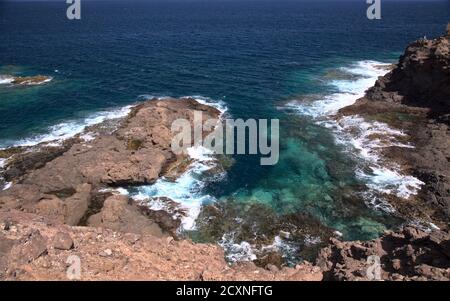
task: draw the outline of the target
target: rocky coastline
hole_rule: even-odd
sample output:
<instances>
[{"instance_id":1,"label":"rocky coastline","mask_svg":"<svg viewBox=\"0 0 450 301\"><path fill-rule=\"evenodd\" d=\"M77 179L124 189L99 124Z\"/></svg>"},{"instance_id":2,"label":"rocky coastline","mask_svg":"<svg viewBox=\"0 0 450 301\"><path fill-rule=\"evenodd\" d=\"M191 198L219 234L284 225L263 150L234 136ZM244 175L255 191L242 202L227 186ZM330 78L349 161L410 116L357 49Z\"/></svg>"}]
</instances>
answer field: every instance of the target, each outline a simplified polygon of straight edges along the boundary
<instances>
[{"instance_id":1,"label":"rocky coastline","mask_svg":"<svg viewBox=\"0 0 450 301\"><path fill-rule=\"evenodd\" d=\"M184 172L189 165L189 157L173 155L170 146L172 137L171 125L174 120L182 118L193 122L194 111L202 111L204 120L220 118L220 111L189 98L181 99L150 99L133 107L127 117L102 123L88 128L82 133L57 145L46 143L31 147L17 147L3 150L0 154L4 159L3 176L9 187L0 192L0 220L2 224L0 231L0 279L66 279L66 259L75 254L83 262L82 279L173 280L322 280L322 274L319 268L307 263L293 267L263 269L252 263L243 263L229 266L219 245L196 244L178 237L176 231L181 223L164 210L152 210L115 191L118 186L133 186L154 183L159 177L175 178Z\"/></svg>"},{"instance_id":2,"label":"rocky coastline","mask_svg":"<svg viewBox=\"0 0 450 301\"><path fill-rule=\"evenodd\" d=\"M409 45L397 64L354 104L340 110L337 118L356 115L366 119L383 122L406 133L412 148L390 146L383 150L383 156L425 183L416 196L408 199L390 198L391 205L405 218L426 220L432 227L427 228L407 226L397 231L388 231L380 238L365 242L345 242L332 238L327 246L319 251L315 264L305 262L294 267L276 266L270 259L257 266L251 262L230 265L225 260L223 250L215 244L199 244L177 237L176 230L181 223L164 211L153 211L114 191L116 187L152 184L160 177L177 178L189 165L189 157L173 155L170 146L172 136L170 128L173 121L182 118L193 121L193 111L202 111L205 119L220 117L220 111L189 98L179 99L154 99L143 102L133 107L127 117L102 123L88 128L82 133L56 145L47 143L31 147L16 147L0 151L4 190L0 192L0 279L23 280L42 280L67 279L68 257L75 254L82 260L82 280L316 280L371 280L367 273L369 255L380 259L380 280L450 280L450 138L449 134L450 98L450 30L445 36L432 40L420 40Z\"/></svg>"},{"instance_id":3,"label":"rocky coastline","mask_svg":"<svg viewBox=\"0 0 450 301\"><path fill-rule=\"evenodd\" d=\"M381 259L381 280L450 280L450 237L449 233L450 207L450 137L449 129L450 97L450 25L445 36L430 40L421 39L410 44L391 71L378 79L374 86L367 91L365 96L352 105L340 110L337 118L356 115L368 120L382 122L405 133L408 141L413 147L390 146L383 149L383 156L387 162L394 162L400 165L402 170L420 179L423 183L418 195L405 199L390 196L390 203L400 215L412 221L417 220L425 221L429 225L424 228L423 223L414 227L407 227L397 232L388 232L378 239L367 242L341 242L332 238L329 246L320 251L317 262L324 272L324 280L367 280L367 257L374 254Z\"/></svg>"}]
</instances>

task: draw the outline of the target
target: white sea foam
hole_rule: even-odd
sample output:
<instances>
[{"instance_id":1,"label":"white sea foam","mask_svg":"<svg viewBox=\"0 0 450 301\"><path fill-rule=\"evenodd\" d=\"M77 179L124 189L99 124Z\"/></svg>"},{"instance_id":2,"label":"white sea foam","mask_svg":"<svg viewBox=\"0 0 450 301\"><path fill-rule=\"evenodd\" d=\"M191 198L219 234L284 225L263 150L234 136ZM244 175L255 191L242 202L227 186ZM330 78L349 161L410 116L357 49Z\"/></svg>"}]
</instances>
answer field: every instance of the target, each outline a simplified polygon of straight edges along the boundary
<instances>
[{"instance_id":1,"label":"white sea foam","mask_svg":"<svg viewBox=\"0 0 450 301\"><path fill-rule=\"evenodd\" d=\"M290 242L284 239L279 236L275 236L271 244L258 247L246 241L242 241L238 244L235 240L235 232L231 232L223 235L218 244L224 249L226 259L230 262L239 262L252 261L256 260L259 254L264 254L272 252L276 252L282 254L283 258L289 263L295 263L298 252L298 247ZM310 245L320 243L320 238L316 237L308 236L305 239L305 244Z\"/></svg>"},{"instance_id":2,"label":"white sea foam","mask_svg":"<svg viewBox=\"0 0 450 301\"><path fill-rule=\"evenodd\" d=\"M358 116L349 116L343 117L336 121L330 117L334 115L342 108L354 104L356 100L364 96L366 90L374 84L378 77L384 75L387 71L382 67L388 65L375 61L361 61L349 67L340 70L358 76L355 80L332 80L329 84L339 91L309 103L296 101L288 103L287 107L296 111L300 114L310 116L320 124L333 130L336 135L336 142L347 147L350 154L355 154L364 162L364 166L356 171L356 175L361 179L365 180L368 188L372 190L365 193L369 205L387 211L394 211L393 207L378 197L373 192L392 194L402 198L407 198L418 193L423 182L414 177L404 174L399 166L390 162L385 162L380 152L382 148L394 146L412 149L412 145L400 142L406 135L402 131L391 128L386 123L368 121Z\"/></svg>"},{"instance_id":3,"label":"white sea foam","mask_svg":"<svg viewBox=\"0 0 450 301\"><path fill-rule=\"evenodd\" d=\"M136 193L132 193L131 197L139 201L146 200L149 207L154 210L164 210L168 211L166 204L157 198L164 197L168 198L179 204L181 210L186 213L184 216L180 217L182 222L180 230L194 230L196 226L196 220L203 204L217 201L213 196L206 194L202 190L207 181L217 181L222 175L205 178L203 175L205 171L212 169L217 164L212 151L202 146L195 146L187 149L187 154L193 162L189 167L187 171L174 181L163 178L158 179L154 184L139 187ZM223 103L214 101L208 98L200 96L188 96L182 98L192 98L203 104L215 107L223 113L227 111L226 107ZM154 98L147 95L144 97ZM159 99L164 99L164 97L159 97Z\"/></svg>"},{"instance_id":4,"label":"white sea foam","mask_svg":"<svg viewBox=\"0 0 450 301\"><path fill-rule=\"evenodd\" d=\"M11 84L13 82L14 78L10 76L4 75L0 75L0 85L5 84Z\"/></svg>"},{"instance_id":5,"label":"white sea foam","mask_svg":"<svg viewBox=\"0 0 450 301\"><path fill-rule=\"evenodd\" d=\"M3 170L6 164L7 159L3 158L0 158L0 180L4 181L4 179L2 175ZM6 190L10 188L12 186L12 182L4 182L2 190Z\"/></svg>"},{"instance_id":6,"label":"white sea foam","mask_svg":"<svg viewBox=\"0 0 450 301\"><path fill-rule=\"evenodd\" d=\"M200 212L201 206L205 203L209 203L217 200L213 197L203 193L202 189L206 183L202 179L202 173L214 167L215 163L212 152L208 149L201 146L188 148L188 154L193 161L188 170L174 181L163 178L158 179L154 184L146 186L142 186L138 188L138 192L131 195L135 200L144 200L149 198L166 197L178 203L181 209L186 212L186 216L182 217L182 230L195 230L195 222ZM158 210L164 209L159 201L152 201L148 203L151 209Z\"/></svg>"},{"instance_id":7,"label":"white sea foam","mask_svg":"<svg viewBox=\"0 0 450 301\"><path fill-rule=\"evenodd\" d=\"M6 163L6 160L8 160L4 158L0 158L0 169L4 168L4 167Z\"/></svg>"},{"instance_id":8,"label":"white sea foam","mask_svg":"<svg viewBox=\"0 0 450 301\"><path fill-rule=\"evenodd\" d=\"M226 259L230 262L239 262L252 261L257 259L253 246L249 243L245 241L236 244L234 237L234 233L227 233L222 236L222 238L219 242L219 244L224 250Z\"/></svg>"},{"instance_id":9,"label":"white sea foam","mask_svg":"<svg viewBox=\"0 0 450 301\"><path fill-rule=\"evenodd\" d=\"M59 145L60 142L83 132L86 127L98 124L108 120L120 118L124 117L129 114L130 111L133 106L129 105L121 108L95 113L83 119L67 121L55 125L48 128L47 133L33 136L15 141L0 141L0 148L3 148L13 146L33 146L42 143L48 143L48 145ZM93 135L88 135L83 137L87 139L92 139Z\"/></svg>"},{"instance_id":10,"label":"white sea foam","mask_svg":"<svg viewBox=\"0 0 450 301\"><path fill-rule=\"evenodd\" d=\"M6 182L3 188L3 190L7 190L8 189L12 186L12 182Z\"/></svg>"},{"instance_id":11,"label":"white sea foam","mask_svg":"<svg viewBox=\"0 0 450 301\"><path fill-rule=\"evenodd\" d=\"M187 96L182 98L192 98L196 100L198 102L205 105L213 107L217 109L221 112L221 116L226 113L228 109L226 105L223 101L219 100L219 101L212 100L212 99L207 97L196 95L192 96Z\"/></svg>"},{"instance_id":12,"label":"white sea foam","mask_svg":"<svg viewBox=\"0 0 450 301\"><path fill-rule=\"evenodd\" d=\"M388 65L374 61L361 61L350 67L341 68L341 71L360 76L360 78L353 80L332 80L329 84L338 90L337 92L325 96L321 99L310 103L302 103L297 100L295 100L287 104L287 106L296 110L303 115L311 116L315 118L324 117L336 114L341 108L354 104L357 99L363 97L366 90L374 84L378 77L383 75L387 72L378 66Z\"/></svg>"}]
</instances>

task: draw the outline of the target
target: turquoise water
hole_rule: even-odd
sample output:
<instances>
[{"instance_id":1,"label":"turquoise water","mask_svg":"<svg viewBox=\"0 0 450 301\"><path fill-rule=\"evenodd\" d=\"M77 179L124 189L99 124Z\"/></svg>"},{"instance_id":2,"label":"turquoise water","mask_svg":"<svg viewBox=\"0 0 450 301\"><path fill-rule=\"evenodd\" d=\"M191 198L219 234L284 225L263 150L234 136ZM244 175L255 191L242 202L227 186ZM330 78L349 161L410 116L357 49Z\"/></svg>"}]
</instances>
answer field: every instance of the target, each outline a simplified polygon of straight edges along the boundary
<instances>
[{"instance_id":1,"label":"turquoise water","mask_svg":"<svg viewBox=\"0 0 450 301\"><path fill-rule=\"evenodd\" d=\"M43 74L54 77L51 82L41 86L12 88L0 84L0 145L4 147L65 137L78 131L89 121L130 104L149 96L198 96L212 103L222 103L232 118L280 118L281 152L279 164L272 166L259 166L259 156L235 156L233 166L220 178L209 179L200 167L176 183L159 182L154 187L143 187L137 192L154 196L169 196L195 209L193 216L209 216L197 205L215 203L228 219L217 221L213 235L201 222L192 235L200 240L218 240L231 231L237 235L234 239L236 244L265 235L261 219L252 221L254 229L241 236L243 221L230 224L230 220L244 220L259 210L274 219L280 226L267 235L267 241L272 240L278 230L288 228L284 222L288 215L297 214L320 225L316 229L321 233L338 230L347 239L368 239L403 222L389 213L369 206L361 193L367 190L366 181L354 175L359 163L345 145L336 142L336 134L318 121L308 104L325 99L334 93L344 93L350 89L364 89L361 78L373 83L376 77L358 64L367 60L386 63L394 62L409 42L423 36L438 36L443 32L449 16L448 2L387 2L383 4L383 21L366 20L364 3L331 3L275 1L197 2L118 2L84 2L81 21L75 22L65 19L65 3L0 3L0 74L21 75ZM308 227L297 217L296 228ZM301 100L294 106L287 105L293 99ZM361 70L343 72L342 67Z\"/></svg>"}]
</instances>

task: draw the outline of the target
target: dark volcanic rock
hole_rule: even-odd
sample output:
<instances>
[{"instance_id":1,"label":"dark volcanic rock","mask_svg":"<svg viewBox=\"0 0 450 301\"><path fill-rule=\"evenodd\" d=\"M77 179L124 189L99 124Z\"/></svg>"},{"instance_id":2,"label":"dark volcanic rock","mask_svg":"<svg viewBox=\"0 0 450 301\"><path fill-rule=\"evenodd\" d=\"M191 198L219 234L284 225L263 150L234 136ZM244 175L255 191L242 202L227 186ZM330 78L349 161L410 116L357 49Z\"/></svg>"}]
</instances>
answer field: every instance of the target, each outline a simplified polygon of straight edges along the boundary
<instances>
[{"instance_id":1,"label":"dark volcanic rock","mask_svg":"<svg viewBox=\"0 0 450 301\"><path fill-rule=\"evenodd\" d=\"M450 98L450 36L448 35L432 40L421 39L408 46L395 68L385 76L380 78L375 85L366 92L366 96L360 99L355 104L339 110L341 115L353 115L357 114L369 119L385 122L391 126L403 130L410 138L410 142L416 148L398 148L394 147L386 148L384 155L391 160L400 164L405 170L425 183L416 199L410 204L397 204L396 209L405 213L414 211L411 217L418 216L422 219L433 220L442 228L446 228L450 219L450 134L449 130Z\"/></svg>"},{"instance_id":2,"label":"dark volcanic rock","mask_svg":"<svg viewBox=\"0 0 450 301\"><path fill-rule=\"evenodd\" d=\"M427 40L421 39L409 45L401 57L396 67L389 73L377 81L374 87L370 88L367 92L367 97L371 100L398 103L418 107L423 107L428 109L431 117L450 114L450 37L446 36L433 40Z\"/></svg>"}]
</instances>

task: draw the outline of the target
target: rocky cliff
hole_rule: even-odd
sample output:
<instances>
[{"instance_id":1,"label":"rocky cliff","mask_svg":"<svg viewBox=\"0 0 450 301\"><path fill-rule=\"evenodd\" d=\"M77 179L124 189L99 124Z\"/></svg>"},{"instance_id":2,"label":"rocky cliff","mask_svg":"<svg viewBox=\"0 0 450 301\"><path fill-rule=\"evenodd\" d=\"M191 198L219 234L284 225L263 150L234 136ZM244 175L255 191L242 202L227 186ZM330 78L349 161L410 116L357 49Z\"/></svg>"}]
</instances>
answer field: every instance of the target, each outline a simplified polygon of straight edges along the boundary
<instances>
[{"instance_id":1,"label":"rocky cliff","mask_svg":"<svg viewBox=\"0 0 450 301\"><path fill-rule=\"evenodd\" d=\"M409 203L399 205L397 209L404 211L406 215L410 214L414 217L420 217L436 223L442 228L447 228L450 217L450 136L449 132L450 118L450 36L448 32L445 36L431 40L421 39L409 45L393 70L383 77L379 78L375 85L366 92L366 96L358 101L353 105L340 110L341 115L360 115L372 120L376 120L388 123L392 127L399 129L408 135L411 144L414 148L389 147L384 153L387 158L402 165L407 172L418 178L425 183L418 197Z\"/></svg>"},{"instance_id":2,"label":"rocky cliff","mask_svg":"<svg viewBox=\"0 0 450 301\"><path fill-rule=\"evenodd\" d=\"M434 229L422 229L407 227L399 232L388 232L380 238L369 242L343 242L332 239L329 246L321 250L317 263L323 270L325 280L368 280L367 270L374 262L368 262L369 256L374 255L379 259L380 280L450 280L450 236L448 231L450 218L450 135L449 131L450 95L450 23L446 36L431 40L421 39L409 45L392 71L377 80L374 86L367 91L365 96L352 105L340 110L339 116L360 115L367 119L388 123L392 127L399 129L406 133L413 148L402 148L394 146L385 149L383 154L387 159L402 166L404 170L420 179L424 183L418 196L406 200L392 199L392 204L402 215L413 219L418 218L428 221ZM441 228L436 229L435 223Z\"/></svg>"}]
</instances>

